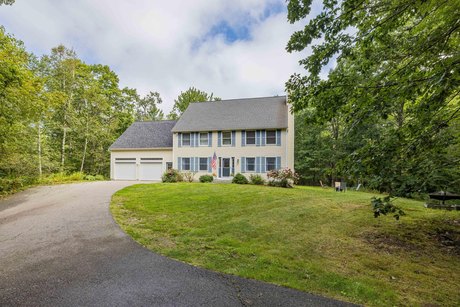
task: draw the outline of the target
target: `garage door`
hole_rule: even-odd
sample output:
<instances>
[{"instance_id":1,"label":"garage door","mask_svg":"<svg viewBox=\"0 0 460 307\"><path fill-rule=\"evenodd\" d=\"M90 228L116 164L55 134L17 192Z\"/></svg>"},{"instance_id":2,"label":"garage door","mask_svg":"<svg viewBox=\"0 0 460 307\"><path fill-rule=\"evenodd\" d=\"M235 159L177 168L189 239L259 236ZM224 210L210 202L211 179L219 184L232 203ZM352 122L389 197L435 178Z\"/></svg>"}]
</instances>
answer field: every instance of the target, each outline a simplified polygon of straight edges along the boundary
<instances>
[{"instance_id":1,"label":"garage door","mask_svg":"<svg viewBox=\"0 0 460 307\"><path fill-rule=\"evenodd\" d=\"M136 180L136 158L118 158L115 160L114 177L117 180Z\"/></svg>"},{"instance_id":2,"label":"garage door","mask_svg":"<svg viewBox=\"0 0 460 307\"><path fill-rule=\"evenodd\" d=\"M140 165L139 174L139 180L161 180L162 170L162 163L160 162L145 162L141 161Z\"/></svg>"}]
</instances>

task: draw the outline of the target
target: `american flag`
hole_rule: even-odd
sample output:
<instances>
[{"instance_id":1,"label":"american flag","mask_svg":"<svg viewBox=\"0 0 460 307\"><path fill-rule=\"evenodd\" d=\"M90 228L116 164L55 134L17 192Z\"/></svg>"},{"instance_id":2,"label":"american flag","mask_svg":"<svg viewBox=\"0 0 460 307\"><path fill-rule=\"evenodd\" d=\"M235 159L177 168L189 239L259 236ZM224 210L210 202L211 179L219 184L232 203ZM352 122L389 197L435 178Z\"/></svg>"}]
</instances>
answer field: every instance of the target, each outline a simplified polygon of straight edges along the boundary
<instances>
[{"instance_id":1,"label":"american flag","mask_svg":"<svg viewBox=\"0 0 460 307\"><path fill-rule=\"evenodd\" d=\"M211 161L211 165L212 169L216 169L217 165L217 157L215 151Z\"/></svg>"}]
</instances>

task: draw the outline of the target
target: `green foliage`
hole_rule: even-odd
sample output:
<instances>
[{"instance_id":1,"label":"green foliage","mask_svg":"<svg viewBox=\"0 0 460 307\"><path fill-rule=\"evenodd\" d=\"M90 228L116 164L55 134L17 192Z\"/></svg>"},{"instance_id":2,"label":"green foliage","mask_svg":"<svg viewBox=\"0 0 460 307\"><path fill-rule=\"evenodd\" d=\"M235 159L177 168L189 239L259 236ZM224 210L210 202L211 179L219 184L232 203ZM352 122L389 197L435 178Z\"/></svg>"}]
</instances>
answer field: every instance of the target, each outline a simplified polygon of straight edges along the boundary
<instances>
[{"instance_id":1,"label":"green foliage","mask_svg":"<svg viewBox=\"0 0 460 307\"><path fill-rule=\"evenodd\" d=\"M95 176L95 180L101 181L105 180L105 177L102 175L99 174Z\"/></svg>"},{"instance_id":2,"label":"green foliage","mask_svg":"<svg viewBox=\"0 0 460 307\"><path fill-rule=\"evenodd\" d=\"M136 120L141 121L156 120L160 120L164 119L164 115L162 110L157 106L163 102L158 92L149 92L145 97L137 99L136 108Z\"/></svg>"},{"instance_id":3,"label":"green foliage","mask_svg":"<svg viewBox=\"0 0 460 307\"><path fill-rule=\"evenodd\" d=\"M232 183L239 184L248 184L249 182L247 178L243 175L240 173L236 173L238 174L235 174L232 180Z\"/></svg>"},{"instance_id":4,"label":"green foliage","mask_svg":"<svg viewBox=\"0 0 460 307\"><path fill-rule=\"evenodd\" d=\"M174 105L172 110L168 116L169 119L178 119L185 110L186 110L190 103L200 102L215 101L222 100L216 96L215 98L213 93L209 94L203 91L197 89L193 87L191 87L183 93L182 91L174 102Z\"/></svg>"},{"instance_id":5,"label":"green foliage","mask_svg":"<svg viewBox=\"0 0 460 307\"><path fill-rule=\"evenodd\" d=\"M310 18L303 29L293 34L287 46L288 52L301 51L311 47L313 53L299 63L309 72L304 76L295 73L287 83L288 96L302 121L296 121L296 127L301 126L305 130L295 132L301 137L296 140L296 169L300 170L302 182L316 183L320 180L331 181L341 179L355 183L359 181L367 187L395 195L410 196L414 193L424 193L445 188L454 191L459 189L460 175L459 124L460 106L458 89L460 85L460 73L458 69L460 37L457 13L458 1L394 1L380 2L347 0L338 2L325 1L320 15L309 18L312 1L290 0L288 6L288 18L291 23ZM336 58L336 64L325 78L325 70Z\"/></svg>"},{"instance_id":6,"label":"green foliage","mask_svg":"<svg viewBox=\"0 0 460 307\"><path fill-rule=\"evenodd\" d=\"M214 177L211 175L203 175L199 177L199 181L203 183L209 182L213 182Z\"/></svg>"},{"instance_id":7,"label":"green foliage","mask_svg":"<svg viewBox=\"0 0 460 307\"><path fill-rule=\"evenodd\" d=\"M382 199L382 198L373 197L371 200L371 204L373 208L374 216L376 218L377 218L381 215L393 214L393 217L398 221L400 217L405 215L405 212L399 207L394 205L392 201L394 200L389 196L387 196Z\"/></svg>"},{"instance_id":8,"label":"green foliage","mask_svg":"<svg viewBox=\"0 0 460 307\"><path fill-rule=\"evenodd\" d=\"M168 169L162 176L162 182L169 183L182 182L183 180L183 176L178 170L172 169Z\"/></svg>"},{"instance_id":9,"label":"green foliage","mask_svg":"<svg viewBox=\"0 0 460 307\"><path fill-rule=\"evenodd\" d=\"M265 184L265 180L263 179L261 175L255 174L250 174L249 179L251 184L258 185L263 185Z\"/></svg>"}]
</instances>

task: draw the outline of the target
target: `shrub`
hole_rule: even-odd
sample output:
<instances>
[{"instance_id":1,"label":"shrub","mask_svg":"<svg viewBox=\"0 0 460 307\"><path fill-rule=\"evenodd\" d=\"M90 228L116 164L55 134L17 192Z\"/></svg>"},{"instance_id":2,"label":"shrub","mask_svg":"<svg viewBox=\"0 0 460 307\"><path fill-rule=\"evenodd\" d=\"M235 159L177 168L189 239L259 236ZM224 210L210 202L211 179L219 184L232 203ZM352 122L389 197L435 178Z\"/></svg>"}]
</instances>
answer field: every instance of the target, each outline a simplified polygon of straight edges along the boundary
<instances>
[{"instance_id":1,"label":"shrub","mask_svg":"<svg viewBox=\"0 0 460 307\"><path fill-rule=\"evenodd\" d=\"M162 176L162 182L169 183L179 182L183 181L183 177L182 174L178 171L174 169L168 169Z\"/></svg>"},{"instance_id":2,"label":"shrub","mask_svg":"<svg viewBox=\"0 0 460 307\"><path fill-rule=\"evenodd\" d=\"M184 181L191 182L195 181L194 180L194 177L196 173L197 172L184 172L183 175Z\"/></svg>"},{"instance_id":3,"label":"shrub","mask_svg":"<svg viewBox=\"0 0 460 307\"><path fill-rule=\"evenodd\" d=\"M95 178L95 180L102 181L100 180L105 180L105 177L102 175L96 175Z\"/></svg>"},{"instance_id":4,"label":"shrub","mask_svg":"<svg viewBox=\"0 0 460 307\"><path fill-rule=\"evenodd\" d=\"M266 184L265 183L265 181L260 175L256 174L251 174L250 176L250 180L251 184L260 185Z\"/></svg>"},{"instance_id":5,"label":"shrub","mask_svg":"<svg viewBox=\"0 0 460 307\"><path fill-rule=\"evenodd\" d=\"M296 183L299 177L294 171L289 168L285 168L283 169L277 170L273 170L268 172L267 176L269 179L269 183L267 183L271 186L283 187L288 188L292 188L294 183Z\"/></svg>"},{"instance_id":6,"label":"shrub","mask_svg":"<svg viewBox=\"0 0 460 307\"><path fill-rule=\"evenodd\" d=\"M247 178L243 175L241 173L237 173L233 178L232 183L241 184L247 184L249 183Z\"/></svg>"},{"instance_id":7,"label":"shrub","mask_svg":"<svg viewBox=\"0 0 460 307\"><path fill-rule=\"evenodd\" d=\"M95 181L96 180L95 176L90 175L86 175L84 178L85 180L90 181Z\"/></svg>"},{"instance_id":8,"label":"shrub","mask_svg":"<svg viewBox=\"0 0 460 307\"><path fill-rule=\"evenodd\" d=\"M203 183L209 182L213 182L214 177L210 175L203 175L199 177L199 181Z\"/></svg>"},{"instance_id":9,"label":"shrub","mask_svg":"<svg viewBox=\"0 0 460 307\"><path fill-rule=\"evenodd\" d=\"M397 220L399 220L400 216L404 216L406 214L405 213L401 208L397 206L392 203L393 200L391 196L387 196L383 198L384 199L373 197L371 200L371 204L373 208L374 215L375 219L381 215L393 214L393 217Z\"/></svg>"}]
</instances>

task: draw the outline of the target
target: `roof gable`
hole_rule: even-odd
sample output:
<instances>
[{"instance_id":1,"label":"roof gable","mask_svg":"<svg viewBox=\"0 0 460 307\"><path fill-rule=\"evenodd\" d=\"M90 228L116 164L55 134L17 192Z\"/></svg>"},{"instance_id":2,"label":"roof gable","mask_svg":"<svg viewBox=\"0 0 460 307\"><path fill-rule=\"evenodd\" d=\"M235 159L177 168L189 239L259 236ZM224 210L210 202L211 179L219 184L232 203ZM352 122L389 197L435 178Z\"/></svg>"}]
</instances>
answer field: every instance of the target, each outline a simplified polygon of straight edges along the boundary
<instances>
[{"instance_id":1,"label":"roof gable","mask_svg":"<svg viewBox=\"0 0 460 307\"><path fill-rule=\"evenodd\" d=\"M135 122L111 145L109 150L120 149L132 149L155 148L172 148L173 140L171 129L173 128L177 121L155 121Z\"/></svg>"},{"instance_id":2,"label":"roof gable","mask_svg":"<svg viewBox=\"0 0 460 307\"><path fill-rule=\"evenodd\" d=\"M275 97L269 97L227 100L209 102L191 103L172 130L174 132L199 131L236 130L259 129L280 129L288 127L288 107L286 103L286 96L277 96Z\"/></svg>"}]
</instances>

